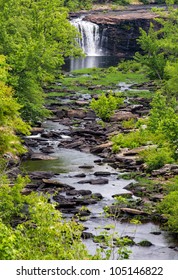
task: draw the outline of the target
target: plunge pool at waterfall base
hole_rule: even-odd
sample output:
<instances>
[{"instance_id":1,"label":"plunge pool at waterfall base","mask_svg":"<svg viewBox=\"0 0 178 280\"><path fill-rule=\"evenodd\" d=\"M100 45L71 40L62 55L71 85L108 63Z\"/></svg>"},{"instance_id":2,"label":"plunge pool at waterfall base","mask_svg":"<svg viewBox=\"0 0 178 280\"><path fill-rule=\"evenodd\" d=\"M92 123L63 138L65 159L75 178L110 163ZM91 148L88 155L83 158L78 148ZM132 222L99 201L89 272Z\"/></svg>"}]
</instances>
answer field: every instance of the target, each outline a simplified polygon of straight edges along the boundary
<instances>
[{"instance_id":1,"label":"plunge pool at waterfall base","mask_svg":"<svg viewBox=\"0 0 178 280\"><path fill-rule=\"evenodd\" d=\"M95 68L93 67L100 68L106 68L112 66L117 66L118 64L121 60L121 58L116 56L111 56L103 55L101 56L87 56L83 58L74 58L66 59L65 64L63 67L63 70L67 72L68 72L81 69L84 68Z\"/></svg>"}]
</instances>

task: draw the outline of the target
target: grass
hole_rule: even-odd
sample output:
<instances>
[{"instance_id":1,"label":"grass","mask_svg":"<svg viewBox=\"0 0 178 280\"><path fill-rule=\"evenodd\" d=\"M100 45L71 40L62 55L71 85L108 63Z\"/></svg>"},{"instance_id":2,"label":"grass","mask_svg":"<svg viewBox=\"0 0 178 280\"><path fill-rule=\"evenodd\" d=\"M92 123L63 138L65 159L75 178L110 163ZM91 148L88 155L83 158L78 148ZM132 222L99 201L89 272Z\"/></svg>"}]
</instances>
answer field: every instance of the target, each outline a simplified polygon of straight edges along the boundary
<instances>
[{"instance_id":1,"label":"grass","mask_svg":"<svg viewBox=\"0 0 178 280\"><path fill-rule=\"evenodd\" d=\"M117 90L120 82L139 84L148 81L144 74L135 72L125 73L118 71L118 67L110 67L108 68L92 68L76 70L72 71L69 76L64 76L59 82L63 85L59 86L55 85L54 84L53 89L60 89L67 88L67 92L79 92L84 94L88 93L92 95L101 93L105 90ZM149 95L149 91L140 91L142 92L136 91L127 93L132 96L144 96ZM57 97L61 95L56 94Z\"/></svg>"}]
</instances>

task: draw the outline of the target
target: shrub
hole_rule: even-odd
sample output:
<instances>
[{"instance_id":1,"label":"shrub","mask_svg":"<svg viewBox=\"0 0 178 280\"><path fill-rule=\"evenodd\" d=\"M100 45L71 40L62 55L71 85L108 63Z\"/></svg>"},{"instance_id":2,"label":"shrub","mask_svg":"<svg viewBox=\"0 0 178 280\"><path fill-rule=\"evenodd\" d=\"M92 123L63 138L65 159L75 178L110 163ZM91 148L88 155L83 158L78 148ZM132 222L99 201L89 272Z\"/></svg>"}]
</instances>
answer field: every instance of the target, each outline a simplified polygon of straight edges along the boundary
<instances>
[{"instance_id":1,"label":"shrub","mask_svg":"<svg viewBox=\"0 0 178 280\"><path fill-rule=\"evenodd\" d=\"M96 115L104 121L105 121L109 120L112 115L116 109L117 109L119 105L123 104L123 99L120 97L113 96L111 93L107 96L104 93L100 96L99 96L98 100L92 99L91 104L90 102L90 107L95 111Z\"/></svg>"},{"instance_id":2,"label":"shrub","mask_svg":"<svg viewBox=\"0 0 178 280\"><path fill-rule=\"evenodd\" d=\"M167 219L166 225L167 229L173 232L178 233L178 191L172 191L174 192L170 192L158 205L157 208L160 213Z\"/></svg>"},{"instance_id":3,"label":"shrub","mask_svg":"<svg viewBox=\"0 0 178 280\"><path fill-rule=\"evenodd\" d=\"M27 181L19 176L13 187L9 185L7 178L3 177L0 182L0 201L2 202L0 205L0 259L16 259L31 260L36 259L40 260L57 259L63 260L72 259L78 259L91 258L84 245L81 241L81 232L83 227L74 221L67 222L63 220L59 211L55 209L55 205L49 204L44 196L36 193L32 193L27 196L20 194Z\"/></svg>"},{"instance_id":4,"label":"shrub","mask_svg":"<svg viewBox=\"0 0 178 280\"><path fill-rule=\"evenodd\" d=\"M113 137L112 140L113 144L119 148L126 148L124 147L130 148L134 148L139 147L143 145L146 145L152 143L152 142L155 138L152 133L150 133L146 130L141 129L139 130L138 130L131 132L127 134L121 134L121 133Z\"/></svg>"},{"instance_id":5,"label":"shrub","mask_svg":"<svg viewBox=\"0 0 178 280\"><path fill-rule=\"evenodd\" d=\"M173 157L172 152L169 147L153 148L150 147L150 148L141 152L140 151L140 155L144 162L145 162L147 166L147 170L150 171L161 168L163 166L168 163L170 163L174 162L174 161Z\"/></svg>"}]
</instances>

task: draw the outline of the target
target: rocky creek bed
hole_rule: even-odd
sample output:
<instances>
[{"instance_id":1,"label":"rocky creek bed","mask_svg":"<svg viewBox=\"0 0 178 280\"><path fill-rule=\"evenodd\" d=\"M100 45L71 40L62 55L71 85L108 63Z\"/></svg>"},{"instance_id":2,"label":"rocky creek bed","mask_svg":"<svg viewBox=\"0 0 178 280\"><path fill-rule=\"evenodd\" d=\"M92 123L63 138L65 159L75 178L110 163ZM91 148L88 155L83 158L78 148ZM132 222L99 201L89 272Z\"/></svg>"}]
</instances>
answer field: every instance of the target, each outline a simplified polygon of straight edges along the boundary
<instances>
[{"instance_id":1,"label":"rocky creek bed","mask_svg":"<svg viewBox=\"0 0 178 280\"><path fill-rule=\"evenodd\" d=\"M122 152L117 153L113 153L110 137L119 132L126 132L122 125L122 121L132 118L138 118L148 113L149 109L149 100L142 98L135 98L135 104L125 104L120 110L116 111L109 123L106 123L104 127L100 124L94 112L87 107L92 96L86 95L77 96L73 94L69 97L60 99L60 104L50 104L49 109L53 112L53 116L38 127L33 128L31 136L24 138L24 142L28 149L28 153L23 157L23 161L21 165L21 172L29 175L32 181L24 190L24 194L27 194L34 190L49 195L49 203L56 202L56 208L60 210L63 214L64 218L69 219L73 218L84 225L84 230L82 236L83 240L91 252L94 252L99 244L95 238L105 229L112 233L113 228L108 229L108 224L115 226L114 231L118 232L119 236L130 238L132 253L130 259L178 259L178 248L176 243L170 234L161 230L159 226L164 217L157 214L154 207L163 197L164 191L163 187L158 181L151 190L143 186L134 180L127 180L122 178L122 173L137 172L144 177L144 167L138 158L138 149L129 150L124 148ZM178 166L172 165L168 165L159 170L153 171L149 179L155 178L161 174L165 176L169 176L177 174ZM127 198L127 203L116 203L115 197ZM18 172L18 168L14 167L8 172L13 176ZM134 224L129 222L134 219L140 220L142 224Z\"/></svg>"}]
</instances>

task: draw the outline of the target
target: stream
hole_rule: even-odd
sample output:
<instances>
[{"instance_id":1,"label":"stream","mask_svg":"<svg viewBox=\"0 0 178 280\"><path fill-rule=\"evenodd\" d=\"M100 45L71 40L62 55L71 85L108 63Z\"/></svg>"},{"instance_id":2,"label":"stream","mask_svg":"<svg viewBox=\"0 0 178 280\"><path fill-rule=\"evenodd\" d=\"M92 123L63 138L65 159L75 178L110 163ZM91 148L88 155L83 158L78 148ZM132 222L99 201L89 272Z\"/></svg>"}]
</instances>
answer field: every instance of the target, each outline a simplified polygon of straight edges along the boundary
<instances>
[{"instance_id":1,"label":"stream","mask_svg":"<svg viewBox=\"0 0 178 280\"><path fill-rule=\"evenodd\" d=\"M112 168L106 163L102 163L100 157L73 149L67 149L58 147L59 142L64 138L69 138L66 134L68 127L52 120L48 120L42 124L46 132L53 131L62 133L61 138L57 141L49 139L45 142L41 141L38 147L31 148L34 153L38 153L41 145L45 146L47 144L54 148L53 152L48 155L53 156L57 159L51 160L28 160L23 162L22 168L28 171L52 171L56 174L52 179L63 183L73 187L74 190L89 191L93 194L100 194L103 198L96 203L87 205L87 208L90 212L86 219L82 221L85 229L85 235L88 233L93 235L97 235L108 225L114 225L115 227L114 231L118 233L120 237L128 236L134 239L135 243L145 240L149 241L152 245L148 247L144 247L137 245L130 246L131 252L130 259L137 260L141 260L145 259L150 260L178 260L178 247L167 233L159 229L159 226L151 222L139 225L137 225L115 221L111 218L107 218L102 208L108 205L111 205L114 201L113 195L127 193L128 191L124 188L134 180L130 180L118 179L119 171ZM109 181L104 184L88 184L85 180L96 180L96 172L103 174L106 172L107 176L101 176ZM94 254L98 245L92 238L86 238L83 241L90 252ZM64 219L69 219L74 215L74 211L68 208L61 209ZM28 137L36 140L41 139L41 135L40 134ZM59 195L63 195L66 199L71 197L71 194L61 193ZM80 174L84 174L86 178L80 178ZM113 232L111 228L109 232ZM114 255L112 259L116 259Z\"/></svg>"}]
</instances>

